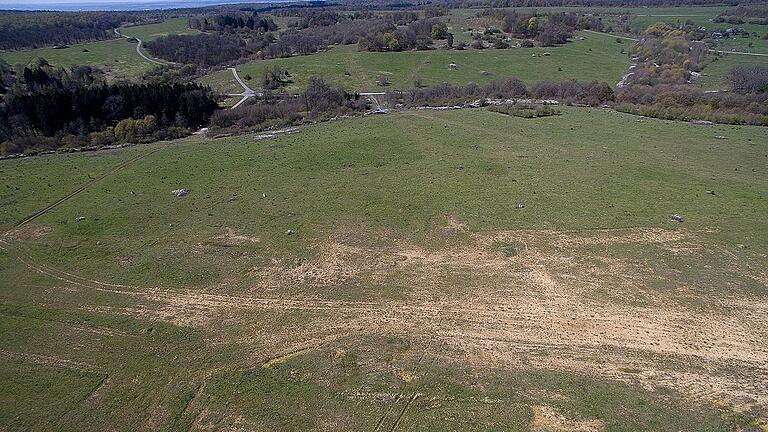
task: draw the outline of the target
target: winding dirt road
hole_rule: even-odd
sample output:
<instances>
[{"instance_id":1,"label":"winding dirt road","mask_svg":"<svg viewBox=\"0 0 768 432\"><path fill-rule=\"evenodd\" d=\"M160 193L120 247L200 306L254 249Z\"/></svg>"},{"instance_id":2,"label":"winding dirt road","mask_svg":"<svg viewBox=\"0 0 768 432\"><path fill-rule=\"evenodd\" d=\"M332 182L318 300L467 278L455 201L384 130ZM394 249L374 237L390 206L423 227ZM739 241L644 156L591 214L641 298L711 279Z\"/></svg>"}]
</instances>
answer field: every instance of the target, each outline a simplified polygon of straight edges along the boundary
<instances>
[{"instance_id":1,"label":"winding dirt road","mask_svg":"<svg viewBox=\"0 0 768 432\"><path fill-rule=\"evenodd\" d=\"M137 42L136 51L140 58L148 62L158 65L166 65L169 63L164 62L151 58L144 54L142 50L143 42L141 39L123 34L117 27L114 31L117 35L127 39L135 39Z\"/></svg>"}]
</instances>

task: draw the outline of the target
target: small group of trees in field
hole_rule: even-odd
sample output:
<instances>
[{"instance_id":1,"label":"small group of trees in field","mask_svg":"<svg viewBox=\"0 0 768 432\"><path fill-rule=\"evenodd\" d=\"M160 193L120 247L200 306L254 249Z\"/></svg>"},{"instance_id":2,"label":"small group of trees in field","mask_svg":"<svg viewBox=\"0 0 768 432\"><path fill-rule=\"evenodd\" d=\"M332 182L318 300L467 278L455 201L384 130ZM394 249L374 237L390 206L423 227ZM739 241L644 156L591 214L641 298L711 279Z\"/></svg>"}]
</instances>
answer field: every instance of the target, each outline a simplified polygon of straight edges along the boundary
<instances>
[{"instance_id":1,"label":"small group of trees in field","mask_svg":"<svg viewBox=\"0 0 768 432\"><path fill-rule=\"evenodd\" d=\"M304 92L294 96L267 93L236 109L216 112L211 119L211 126L214 133L225 130L264 129L274 127L280 127L299 124L311 119L320 119L335 115L359 112L369 108L368 102L363 98L330 85L320 77L312 76Z\"/></svg>"},{"instance_id":2,"label":"small group of trees in field","mask_svg":"<svg viewBox=\"0 0 768 432\"><path fill-rule=\"evenodd\" d=\"M404 28L399 28L393 24L388 22L383 22L380 27L371 29L359 39L358 44L360 50L365 51L403 51L415 49L422 50L428 50L434 39L446 39L449 35L447 25L437 18L427 18L414 21L410 23Z\"/></svg>"},{"instance_id":3,"label":"small group of trees in field","mask_svg":"<svg viewBox=\"0 0 768 432\"><path fill-rule=\"evenodd\" d=\"M515 38L522 39L521 47L531 47L535 44L542 46L552 46L566 43L572 38L575 30L587 30L603 31L603 23L601 17L589 14L573 13L550 13L546 14L528 13L519 13L513 9L486 9L478 14L479 17L491 17L501 22L500 28L490 27L481 32L474 33L472 47L480 49L490 46L497 48L510 48L508 35Z\"/></svg>"}]
</instances>

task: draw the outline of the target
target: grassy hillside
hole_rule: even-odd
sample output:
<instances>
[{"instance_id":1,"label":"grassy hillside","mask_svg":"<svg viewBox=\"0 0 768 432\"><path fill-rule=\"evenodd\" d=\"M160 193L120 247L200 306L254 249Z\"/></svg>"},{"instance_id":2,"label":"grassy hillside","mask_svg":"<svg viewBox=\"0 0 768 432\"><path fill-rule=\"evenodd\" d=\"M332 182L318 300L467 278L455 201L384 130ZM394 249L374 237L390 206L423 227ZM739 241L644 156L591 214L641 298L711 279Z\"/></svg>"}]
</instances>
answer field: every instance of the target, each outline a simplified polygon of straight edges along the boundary
<instances>
[{"instance_id":1,"label":"grassy hillside","mask_svg":"<svg viewBox=\"0 0 768 432\"><path fill-rule=\"evenodd\" d=\"M156 39L160 37L175 34L179 35L200 33L197 30L188 28L188 18L174 18L155 24L122 27L121 31L126 35L139 38L146 42Z\"/></svg>"},{"instance_id":2,"label":"grassy hillside","mask_svg":"<svg viewBox=\"0 0 768 432\"><path fill-rule=\"evenodd\" d=\"M725 78L731 69L736 66L754 64L768 65L768 57L752 56L733 54L719 54L711 58L706 62L701 71L702 76L694 83L707 90L729 90L730 88Z\"/></svg>"},{"instance_id":3,"label":"grassy hillside","mask_svg":"<svg viewBox=\"0 0 768 432\"><path fill-rule=\"evenodd\" d=\"M123 38L117 39L72 45L64 49L42 48L30 50L7 52L0 52L0 58L11 64L21 63L26 64L39 57L46 59L52 65L64 67L70 67L78 65L92 65L102 69L113 79L130 79L138 77L145 72L151 69L153 65L141 59L135 51L136 44ZM195 32L187 28L187 22L185 18L167 20L163 23L128 27L122 28L125 35L138 37L145 41L151 40L166 34L189 34Z\"/></svg>"},{"instance_id":4,"label":"grassy hillside","mask_svg":"<svg viewBox=\"0 0 768 432\"><path fill-rule=\"evenodd\" d=\"M135 50L136 44L122 38L112 40L78 44L74 44L64 49L42 48L31 50L0 53L0 58L11 64L27 64L40 57L44 58L52 65L64 67L70 67L80 65L89 65L98 67L105 71L109 76L118 79L127 79L139 76L150 69L152 65L140 59Z\"/></svg>"},{"instance_id":5,"label":"grassy hillside","mask_svg":"<svg viewBox=\"0 0 768 432\"><path fill-rule=\"evenodd\" d=\"M375 83L385 78L391 82L391 88L407 89L413 87L415 78L420 77L424 86L447 82L456 84L477 83L487 83L495 79L516 76L528 83L544 79L556 79L603 80L613 83L618 82L630 63L627 54L621 54L622 47L628 52L629 46L617 43L611 36L584 33L585 40L578 40L560 47L544 48L495 50L439 50L383 53L361 52L354 46L335 47L325 52L313 55L263 61L237 66L240 76L252 76L253 87L258 87L264 68L270 65L279 65L286 68L291 73L293 82L288 87L289 91L304 88L310 75L322 75L328 80L349 90L366 91L384 91ZM231 72L224 70L203 81L226 91L233 91ZM457 64L458 70L449 70L448 66L452 62Z\"/></svg>"},{"instance_id":6,"label":"grassy hillside","mask_svg":"<svg viewBox=\"0 0 768 432\"><path fill-rule=\"evenodd\" d=\"M768 191L768 140L762 128L695 125L646 119L603 110L564 108L561 116L527 120L481 110L441 111L419 110L318 124L265 142L250 135L213 140L200 137L98 153L58 155L0 162L0 224L0 310L1 402L0 427L9 430L446 430L709 430L758 429L767 411L762 397L766 378L766 274ZM18 230L15 223L105 172L110 174ZM187 197L171 197L171 189L191 188ZM676 212L686 219L682 224L669 219Z\"/></svg>"}]
</instances>

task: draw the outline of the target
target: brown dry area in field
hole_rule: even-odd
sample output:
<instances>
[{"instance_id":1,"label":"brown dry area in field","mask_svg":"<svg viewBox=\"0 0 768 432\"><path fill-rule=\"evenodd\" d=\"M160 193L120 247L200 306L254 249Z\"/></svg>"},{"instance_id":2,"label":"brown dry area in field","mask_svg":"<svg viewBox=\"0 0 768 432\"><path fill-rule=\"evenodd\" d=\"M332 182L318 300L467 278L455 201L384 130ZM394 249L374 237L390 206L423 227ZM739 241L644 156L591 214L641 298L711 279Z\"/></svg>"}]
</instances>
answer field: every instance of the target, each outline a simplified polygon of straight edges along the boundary
<instances>
[{"instance_id":1,"label":"brown dry area in field","mask_svg":"<svg viewBox=\"0 0 768 432\"><path fill-rule=\"evenodd\" d=\"M766 275L734 259L712 260L719 255L696 236L683 230L647 229L604 230L575 233L548 231L512 231L469 233L462 222L450 217L446 229L452 233L441 246L426 248L406 239L371 240L373 233L336 234L316 247L315 259L303 261L273 259L268 266L252 269L249 275L257 281L249 293L230 295L223 286L204 291L136 287L91 280L18 256L29 268L76 288L110 292L135 298L130 307L82 306L88 310L125 314L201 328L210 333L211 346L235 342L254 347L251 364L269 367L321 347L333 350L335 341L346 337L404 335L429 341L427 355L465 366L550 370L576 373L640 385L652 391L657 386L672 387L693 399L728 406L747 406L765 414L768 402L768 301L758 296L739 296L724 288L717 296L675 278L676 272L622 252L623 248L641 249L639 256L685 256L759 282ZM567 420L548 407L538 407L532 427L537 430L598 430L603 426L595 420ZM226 230L223 239L242 241L243 235ZM419 378L418 374L397 372L405 382ZM301 318L286 326L289 313ZM384 288L402 287L395 296ZM661 280L665 289L649 288ZM690 303L691 291L699 301Z\"/></svg>"},{"instance_id":2,"label":"brown dry area in field","mask_svg":"<svg viewBox=\"0 0 768 432\"><path fill-rule=\"evenodd\" d=\"M530 425L531 432L596 432L604 429L604 424L598 420L573 420L567 418L550 407L544 406L535 406L533 409L533 419Z\"/></svg>"},{"instance_id":3,"label":"brown dry area in field","mask_svg":"<svg viewBox=\"0 0 768 432\"><path fill-rule=\"evenodd\" d=\"M42 237L52 232L52 229L46 225L36 224L28 224L21 227L14 229L6 234L6 236L14 240L34 240Z\"/></svg>"}]
</instances>

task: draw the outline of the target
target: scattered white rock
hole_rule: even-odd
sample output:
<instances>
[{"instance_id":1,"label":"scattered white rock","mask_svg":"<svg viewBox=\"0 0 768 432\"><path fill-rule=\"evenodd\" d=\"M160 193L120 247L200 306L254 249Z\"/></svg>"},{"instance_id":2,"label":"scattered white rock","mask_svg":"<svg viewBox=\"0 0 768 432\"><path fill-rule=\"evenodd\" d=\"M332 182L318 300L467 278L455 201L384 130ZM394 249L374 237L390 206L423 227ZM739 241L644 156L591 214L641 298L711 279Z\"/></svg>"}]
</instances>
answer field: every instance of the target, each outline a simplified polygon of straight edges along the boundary
<instances>
[{"instance_id":1,"label":"scattered white rock","mask_svg":"<svg viewBox=\"0 0 768 432\"><path fill-rule=\"evenodd\" d=\"M177 197L182 197L188 195L191 191L187 189L179 189L171 191L171 195Z\"/></svg>"}]
</instances>

